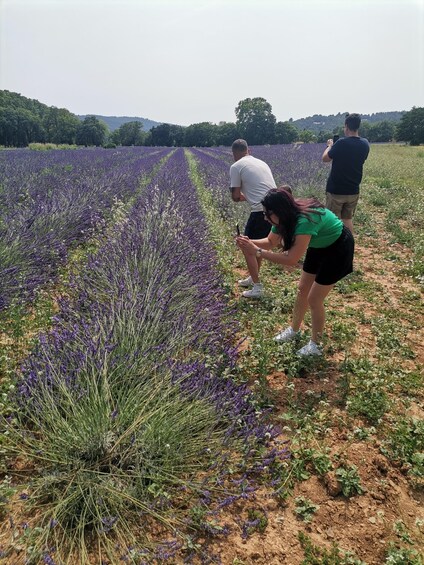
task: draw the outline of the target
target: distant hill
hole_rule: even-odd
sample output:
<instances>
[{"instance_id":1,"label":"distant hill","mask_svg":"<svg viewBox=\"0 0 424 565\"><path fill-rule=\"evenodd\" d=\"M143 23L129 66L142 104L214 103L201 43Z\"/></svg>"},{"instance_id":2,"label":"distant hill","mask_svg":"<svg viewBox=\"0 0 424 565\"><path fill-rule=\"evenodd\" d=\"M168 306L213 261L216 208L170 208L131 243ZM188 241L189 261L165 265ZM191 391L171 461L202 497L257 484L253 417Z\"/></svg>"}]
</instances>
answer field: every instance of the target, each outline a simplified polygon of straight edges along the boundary
<instances>
[{"instance_id":1,"label":"distant hill","mask_svg":"<svg viewBox=\"0 0 424 565\"><path fill-rule=\"evenodd\" d=\"M143 130L146 131L150 130L153 127L157 126L161 124L161 122L158 122L144 118L139 117L115 116L106 116L91 114L87 115L94 115L98 119L103 121L108 127L112 132L117 129L122 125L126 123L135 121L143 123ZM88 116L86 115L78 115L77 117L82 121Z\"/></svg>"},{"instance_id":2,"label":"distant hill","mask_svg":"<svg viewBox=\"0 0 424 565\"><path fill-rule=\"evenodd\" d=\"M44 104L35 99L30 99L24 96L19 93L11 92L7 90L0 90L0 108L3 110L19 109L28 111L35 116L42 119L54 109L56 111L66 112L69 116L73 116L80 121L83 121L87 115L93 115L95 114L79 115L75 115L65 109L58 109L55 107ZM113 131L119 128L122 124L133 121L137 121L143 123L143 130L147 131L161 123L141 117L130 117L124 116L120 117L110 116L95 115L96 118L105 122L109 129Z\"/></svg>"},{"instance_id":3,"label":"distant hill","mask_svg":"<svg viewBox=\"0 0 424 565\"><path fill-rule=\"evenodd\" d=\"M49 108L48 106L42 103L35 99L30 99L21 95L21 94L13 92L6 90L0 90L0 108L5 109L21 109L26 110L39 117L41 117L45 115Z\"/></svg>"},{"instance_id":4,"label":"distant hill","mask_svg":"<svg viewBox=\"0 0 424 565\"><path fill-rule=\"evenodd\" d=\"M322 131L331 131L343 125L345 117L348 112L346 112L328 116L320 115L314 115L309 117L296 120L290 120L290 123L300 130L308 130L317 134ZM390 112L381 112L370 114L361 114L362 121L371 123L385 121L399 122L404 112L400 111L394 111Z\"/></svg>"}]
</instances>

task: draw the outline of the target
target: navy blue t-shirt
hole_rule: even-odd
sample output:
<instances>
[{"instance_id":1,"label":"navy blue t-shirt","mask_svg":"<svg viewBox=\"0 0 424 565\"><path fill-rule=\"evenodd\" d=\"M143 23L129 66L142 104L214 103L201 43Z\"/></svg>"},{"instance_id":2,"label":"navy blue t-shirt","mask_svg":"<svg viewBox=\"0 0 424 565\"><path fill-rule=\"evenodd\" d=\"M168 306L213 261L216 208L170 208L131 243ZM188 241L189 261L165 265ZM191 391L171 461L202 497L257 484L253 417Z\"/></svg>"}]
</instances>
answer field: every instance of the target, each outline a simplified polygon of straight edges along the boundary
<instances>
[{"instance_id":1,"label":"navy blue t-shirt","mask_svg":"<svg viewBox=\"0 0 424 565\"><path fill-rule=\"evenodd\" d=\"M329 193L344 195L351 195L359 193L359 186L362 179L363 169L363 165L369 154L369 144L367 139L359 137L352 136L340 138L327 153L332 160L332 165L330 174L327 181L326 189Z\"/></svg>"}]
</instances>

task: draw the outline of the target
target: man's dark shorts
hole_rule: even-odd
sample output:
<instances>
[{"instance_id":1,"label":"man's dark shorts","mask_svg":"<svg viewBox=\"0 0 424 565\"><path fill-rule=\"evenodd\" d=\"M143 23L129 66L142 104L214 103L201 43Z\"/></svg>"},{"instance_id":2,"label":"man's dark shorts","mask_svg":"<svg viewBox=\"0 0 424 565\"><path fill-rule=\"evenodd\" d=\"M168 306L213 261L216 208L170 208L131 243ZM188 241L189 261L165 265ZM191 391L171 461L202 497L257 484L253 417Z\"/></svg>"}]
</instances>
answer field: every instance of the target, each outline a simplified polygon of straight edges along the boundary
<instances>
[{"instance_id":1,"label":"man's dark shorts","mask_svg":"<svg viewBox=\"0 0 424 565\"><path fill-rule=\"evenodd\" d=\"M330 285L334 284L353 271L354 238L349 230L343 226L343 230L339 238L331 246L324 248L308 248L303 265L303 271L309 274L315 274L315 282L322 285Z\"/></svg>"},{"instance_id":2,"label":"man's dark shorts","mask_svg":"<svg viewBox=\"0 0 424 565\"><path fill-rule=\"evenodd\" d=\"M265 219L263 212L251 212L246 224L244 232L244 235L248 236L251 239L259 239L266 238L269 234L271 230L271 226L269 222Z\"/></svg>"}]
</instances>

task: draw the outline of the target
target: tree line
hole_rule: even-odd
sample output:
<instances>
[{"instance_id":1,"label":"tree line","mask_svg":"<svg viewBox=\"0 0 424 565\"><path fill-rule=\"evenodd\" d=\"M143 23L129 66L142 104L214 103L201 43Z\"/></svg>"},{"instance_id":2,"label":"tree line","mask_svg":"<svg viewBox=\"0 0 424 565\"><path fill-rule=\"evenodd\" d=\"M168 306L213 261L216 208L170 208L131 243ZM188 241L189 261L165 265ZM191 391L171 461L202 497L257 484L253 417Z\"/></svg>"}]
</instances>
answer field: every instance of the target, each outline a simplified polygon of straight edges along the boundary
<instances>
[{"instance_id":1,"label":"tree line","mask_svg":"<svg viewBox=\"0 0 424 565\"><path fill-rule=\"evenodd\" d=\"M333 135L343 133L344 115L340 114L339 123L330 130L321 130L317 132L306 129L299 130L291 121L277 121L270 104L263 98L247 98L239 102L235 110L236 122L222 122L218 125L207 122L196 123L188 126L181 126L165 123L156 126L145 132L140 121L127 122L111 133L105 123L94 116L86 116L83 121L67 110L47 106L36 100L32 100L3 89L0 93L0 145L7 147L25 147L32 143L48 143L74 145L114 147L119 145L124 146L230 146L233 140L240 137L246 139L250 145L279 144L287 144L295 142L324 142ZM399 122L385 120L374 122L362 121L360 134L371 142L403 141L416 145L424 142L424 108L414 108L408 112L403 113Z\"/></svg>"},{"instance_id":2,"label":"tree line","mask_svg":"<svg viewBox=\"0 0 424 565\"><path fill-rule=\"evenodd\" d=\"M333 131L334 129L339 127L340 123L344 120L346 113L340 113L329 115L315 114L311 116L294 120L288 120L300 130L309 130L318 135L322 131ZM380 112L369 114L361 114L363 123L368 123L373 124L377 122L399 122L404 112L396 111L390 112Z\"/></svg>"}]
</instances>

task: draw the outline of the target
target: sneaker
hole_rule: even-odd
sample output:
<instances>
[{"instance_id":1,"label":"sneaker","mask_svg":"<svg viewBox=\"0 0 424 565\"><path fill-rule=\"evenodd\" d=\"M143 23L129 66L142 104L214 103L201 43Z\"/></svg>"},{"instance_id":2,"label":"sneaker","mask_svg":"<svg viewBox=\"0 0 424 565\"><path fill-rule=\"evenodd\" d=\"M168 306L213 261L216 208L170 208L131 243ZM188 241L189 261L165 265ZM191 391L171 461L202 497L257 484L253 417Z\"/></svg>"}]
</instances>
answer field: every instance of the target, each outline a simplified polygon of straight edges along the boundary
<instances>
[{"instance_id":1,"label":"sneaker","mask_svg":"<svg viewBox=\"0 0 424 565\"><path fill-rule=\"evenodd\" d=\"M242 296L246 298L260 298L262 297L264 293L263 286L261 283L258 283L253 285L252 289L242 292Z\"/></svg>"},{"instance_id":2,"label":"sneaker","mask_svg":"<svg viewBox=\"0 0 424 565\"><path fill-rule=\"evenodd\" d=\"M296 354L300 357L313 356L320 356L322 355L322 351L321 347L311 340L306 345L299 350L298 350Z\"/></svg>"},{"instance_id":3,"label":"sneaker","mask_svg":"<svg viewBox=\"0 0 424 565\"><path fill-rule=\"evenodd\" d=\"M242 287L247 288L254 285L252 284L254 284L250 275L246 279L242 279L238 280L238 285Z\"/></svg>"},{"instance_id":4,"label":"sneaker","mask_svg":"<svg viewBox=\"0 0 424 565\"><path fill-rule=\"evenodd\" d=\"M283 330L274 337L274 341L278 343L283 343L291 341L297 337L300 333L298 330L296 333L290 325L289 327L284 330Z\"/></svg>"}]
</instances>

